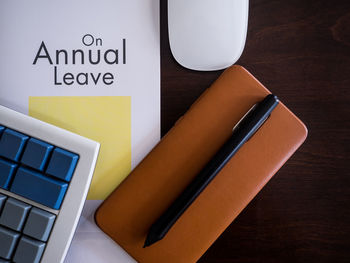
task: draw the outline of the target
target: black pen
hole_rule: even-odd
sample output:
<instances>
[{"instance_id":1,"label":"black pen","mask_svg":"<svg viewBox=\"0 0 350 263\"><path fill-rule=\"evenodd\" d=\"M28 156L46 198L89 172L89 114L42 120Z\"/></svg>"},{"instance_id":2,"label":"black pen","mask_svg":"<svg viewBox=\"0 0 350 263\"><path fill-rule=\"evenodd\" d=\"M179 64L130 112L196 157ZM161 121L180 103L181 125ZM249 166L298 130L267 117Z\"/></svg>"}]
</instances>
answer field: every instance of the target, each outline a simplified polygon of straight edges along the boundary
<instances>
[{"instance_id":1,"label":"black pen","mask_svg":"<svg viewBox=\"0 0 350 263\"><path fill-rule=\"evenodd\" d=\"M266 96L263 100L252 107L233 128L232 133L230 137L210 161L206 165L182 193L162 215L158 219L150 228L144 246L145 247L149 246L162 239L185 211L205 188L215 177L232 157L249 138L257 131L270 115L272 111L277 105L279 101L275 95L271 94Z\"/></svg>"}]
</instances>

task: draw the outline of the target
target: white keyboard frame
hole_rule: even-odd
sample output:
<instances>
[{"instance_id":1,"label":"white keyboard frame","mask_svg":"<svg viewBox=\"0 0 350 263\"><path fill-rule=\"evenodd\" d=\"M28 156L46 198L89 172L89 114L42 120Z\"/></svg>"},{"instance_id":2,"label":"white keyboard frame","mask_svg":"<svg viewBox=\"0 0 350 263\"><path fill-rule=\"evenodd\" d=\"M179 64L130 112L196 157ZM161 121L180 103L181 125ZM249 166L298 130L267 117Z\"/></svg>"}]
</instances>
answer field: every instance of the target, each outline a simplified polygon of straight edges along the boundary
<instances>
[{"instance_id":1,"label":"white keyboard frame","mask_svg":"<svg viewBox=\"0 0 350 263\"><path fill-rule=\"evenodd\" d=\"M95 167L99 151L100 144L94 141L68 131L7 108L0 105L0 125L4 126L59 147L75 153L79 155L79 159L74 173L63 201L59 210L55 210L32 201L0 188L0 193L10 196L23 201L57 215L56 219L44 252L41 259L40 263L63 263L71 242L78 223L89 188Z\"/></svg>"}]
</instances>

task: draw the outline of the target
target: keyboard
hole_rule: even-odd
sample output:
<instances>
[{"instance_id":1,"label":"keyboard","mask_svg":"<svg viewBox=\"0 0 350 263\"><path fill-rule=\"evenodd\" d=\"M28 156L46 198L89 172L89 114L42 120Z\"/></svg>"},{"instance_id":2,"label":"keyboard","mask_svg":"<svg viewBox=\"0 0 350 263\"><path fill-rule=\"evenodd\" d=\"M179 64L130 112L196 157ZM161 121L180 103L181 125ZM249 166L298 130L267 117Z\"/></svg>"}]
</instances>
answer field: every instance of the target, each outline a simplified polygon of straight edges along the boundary
<instances>
[{"instance_id":1,"label":"keyboard","mask_svg":"<svg viewBox=\"0 0 350 263\"><path fill-rule=\"evenodd\" d=\"M0 105L0 263L6 262L27 263L50 263L63 262L74 234L88 191L94 170L99 150L99 143L9 109Z\"/></svg>"}]
</instances>

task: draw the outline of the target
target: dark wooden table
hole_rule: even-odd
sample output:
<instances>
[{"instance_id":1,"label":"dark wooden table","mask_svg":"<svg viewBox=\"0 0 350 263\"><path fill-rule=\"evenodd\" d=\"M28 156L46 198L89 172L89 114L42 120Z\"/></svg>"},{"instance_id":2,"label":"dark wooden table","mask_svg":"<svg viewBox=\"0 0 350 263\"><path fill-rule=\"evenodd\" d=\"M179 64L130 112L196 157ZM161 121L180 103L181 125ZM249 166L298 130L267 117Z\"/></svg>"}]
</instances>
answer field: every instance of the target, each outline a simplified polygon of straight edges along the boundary
<instances>
[{"instance_id":1,"label":"dark wooden table","mask_svg":"<svg viewBox=\"0 0 350 263\"><path fill-rule=\"evenodd\" d=\"M305 143L246 208L199 261L216 263L239 262L350 262L350 92L350 0L331 1L309 0L250 0L249 26L245 50L237 64L243 65L284 102L308 127L309 135ZM220 75L221 71L211 72L196 72L182 68L173 58L169 50L167 24L167 1L161 1L162 125L163 136L204 90Z\"/></svg>"}]
</instances>

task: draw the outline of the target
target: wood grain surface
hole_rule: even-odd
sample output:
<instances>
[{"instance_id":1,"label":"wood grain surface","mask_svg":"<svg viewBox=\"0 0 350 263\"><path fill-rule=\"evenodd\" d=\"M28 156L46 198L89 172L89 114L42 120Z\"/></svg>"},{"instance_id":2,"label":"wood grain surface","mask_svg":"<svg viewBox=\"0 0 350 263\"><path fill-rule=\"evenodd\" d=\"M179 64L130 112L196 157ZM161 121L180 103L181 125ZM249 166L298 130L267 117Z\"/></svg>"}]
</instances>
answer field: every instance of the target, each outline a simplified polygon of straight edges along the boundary
<instances>
[{"instance_id":1,"label":"wood grain surface","mask_svg":"<svg viewBox=\"0 0 350 263\"><path fill-rule=\"evenodd\" d=\"M237 63L245 67L284 102L308 127L309 135L305 143L212 246L199 262L204 263L251 262L350 262L350 92L350 0L327 1L307 0L250 0L249 25L246 46L242 56ZM186 69L177 64L171 54L168 41L167 20L167 4L165 0L161 4L161 34L162 136L166 133L204 90L220 75L222 71L210 72L197 72Z\"/></svg>"}]
</instances>

